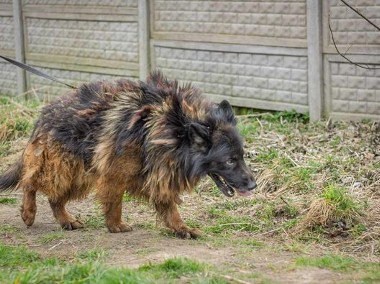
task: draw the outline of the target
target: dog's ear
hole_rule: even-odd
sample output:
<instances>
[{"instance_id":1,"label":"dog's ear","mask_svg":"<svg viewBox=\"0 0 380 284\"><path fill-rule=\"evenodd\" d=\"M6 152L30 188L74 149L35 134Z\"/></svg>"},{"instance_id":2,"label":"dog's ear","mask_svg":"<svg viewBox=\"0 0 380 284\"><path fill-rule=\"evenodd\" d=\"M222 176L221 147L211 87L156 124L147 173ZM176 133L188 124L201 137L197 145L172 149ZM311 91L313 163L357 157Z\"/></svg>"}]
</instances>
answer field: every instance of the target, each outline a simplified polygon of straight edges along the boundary
<instances>
[{"instance_id":1,"label":"dog's ear","mask_svg":"<svg viewBox=\"0 0 380 284\"><path fill-rule=\"evenodd\" d=\"M228 122L233 123L231 124L236 125L236 121L233 110L230 104L227 100L223 100L219 105L219 108L222 112L226 118Z\"/></svg>"},{"instance_id":2,"label":"dog's ear","mask_svg":"<svg viewBox=\"0 0 380 284\"><path fill-rule=\"evenodd\" d=\"M209 149L209 147L211 143L210 135L208 127L195 122L189 125L188 134L190 140L191 146L194 150L204 153L206 153Z\"/></svg>"}]
</instances>

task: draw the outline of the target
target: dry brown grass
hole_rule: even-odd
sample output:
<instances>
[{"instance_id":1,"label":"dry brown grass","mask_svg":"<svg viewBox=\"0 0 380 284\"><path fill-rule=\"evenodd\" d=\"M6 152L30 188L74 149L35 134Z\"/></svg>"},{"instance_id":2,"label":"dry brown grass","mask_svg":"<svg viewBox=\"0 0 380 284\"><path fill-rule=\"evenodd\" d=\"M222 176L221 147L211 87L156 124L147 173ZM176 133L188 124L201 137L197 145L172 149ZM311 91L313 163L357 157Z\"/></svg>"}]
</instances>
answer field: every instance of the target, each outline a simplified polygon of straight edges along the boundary
<instances>
[{"instance_id":1,"label":"dry brown grass","mask_svg":"<svg viewBox=\"0 0 380 284\"><path fill-rule=\"evenodd\" d=\"M380 254L380 148L380 127L378 122L321 122L305 124L299 122L295 119L286 119L286 112L283 119L273 120L270 116L257 117L253 120L243 117L241 122L243 126L253 122L256 126L255 134L248 134L250 157L251 164L257 171L259 188L258 192L269 202L273 202L279 206L285 200L297 209L296 225L287 231L283 236L290 234L300 239L316 238L341 250L349 252L359 252L378 258ZM326 193L330 187L336 188L336 193Z\"/></svg>"}]
</instances>

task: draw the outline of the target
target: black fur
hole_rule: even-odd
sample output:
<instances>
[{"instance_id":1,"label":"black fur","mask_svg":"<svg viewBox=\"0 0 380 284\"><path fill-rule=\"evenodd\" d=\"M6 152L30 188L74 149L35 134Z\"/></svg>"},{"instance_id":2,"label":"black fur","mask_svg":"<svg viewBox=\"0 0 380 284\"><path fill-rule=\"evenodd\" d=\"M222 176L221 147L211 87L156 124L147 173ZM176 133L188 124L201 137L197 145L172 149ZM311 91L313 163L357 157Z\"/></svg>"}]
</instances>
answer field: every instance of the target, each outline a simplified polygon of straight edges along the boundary
<instances>
[{"instance_id":1,"label":"black fur","mask_svg":"<svg viewBox=\"0 0 380 284\"><path fill-rule=\"evenodd\" d=\"M21 160L19 160L8 169L4 174L0 176L0 192L3 191L7 190L14 189L20 180L22 171L23 165Z\"/></svg>"}]
</instances>

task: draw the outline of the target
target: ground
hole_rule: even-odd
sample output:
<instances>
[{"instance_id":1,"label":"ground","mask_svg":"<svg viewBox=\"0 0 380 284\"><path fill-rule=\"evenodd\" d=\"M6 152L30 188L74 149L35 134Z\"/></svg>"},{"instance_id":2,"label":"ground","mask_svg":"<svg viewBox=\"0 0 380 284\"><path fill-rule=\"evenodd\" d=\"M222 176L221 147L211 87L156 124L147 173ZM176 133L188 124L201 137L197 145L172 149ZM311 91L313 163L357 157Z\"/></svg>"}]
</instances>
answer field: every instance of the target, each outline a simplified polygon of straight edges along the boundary
<instances>
[{"instance_id":1,"label":"ground","mask_svg":"<svg viewBox=\"0 0 380 284\"><path fill-rule=\"evenodd\" d=\"M380 166L379 131L378 124L373 122L352 123L332 122L308 123L306 118L295 113L267 114L261 113L239 116L239 128L246 140L246 160L257 176L259 187L256 194L248 198L240 197L227 198L220 193L210 180L204 179L193 193L184 195L180 210L183 218L189 226L195 226L203 231L203 236L196 240L177 239L158 222L151 207L147 204L124 196L124 217L133 227L133 232L112 234L106 230L99 206L92 193L87 199L69 204L69 211L85 222L85 228L73 231L63 231L53 218L48 202L44 196L39 195L37 202L38 209L35 223L29 228L22 222L19 210L23 193L17 191L0 193L0 283L33 283L169 283L380 283L380 205L379 170ZM19 158L26 144L36 112L34 107L24 107L16 102L17 110L15 114L13 102L5 100L4 105L8 111L0 129L0 160L0 173ZM110 274L116 275L113 281L109 280ZM21 247L21 258L16 258Z\"/></svg>"},{"instance_id":2,"label":"ground","mask_svg":"<svg viewBox=\"0 0 380 284\"><path fill-rule=\"evenodd\" d=\"M41 196L38 200L38 214L34 225L28 228L23 223L20 217L18 205L5 205L0 207L0 223L3 228L9 228L7 232L3 232L0 237L2 243L8 245L25 245L45 258L57 257L66 260L72 260L81 253L92 251L99 251L106 255L106 264L112 266L136 268L149 262L158 263L170 258L184 257L210 264L217 268L217 274L228 283L249 283L253 281L275 283L342 283L358 276L322 268L294 267L295 259L305 253L288 251L284 243L279 243L264 236L241 236L231 241L220 236L215 238L211 235L198 240L184 240L173 237L160 226L156 227L154 215L149 207L130 201L126 207L129 212L124 214L133 226L134 230L128 233L110 234L99 220L91 220L94 216L99 218L99 211L93 198L91 197L81 202L74 202L69 206L69 210L87 221L88 227L82 230L68 231L63 231L55 221L53 217L47 200ZM192 214L191 204L205 202L201 196L192 195L185 198L189 202L182 211L184 216ZM20 204L21 195L16 193L6 195L17 198L17 204ZM253 241L251 245L246 241Z\"/></svg>"}]
</instances>

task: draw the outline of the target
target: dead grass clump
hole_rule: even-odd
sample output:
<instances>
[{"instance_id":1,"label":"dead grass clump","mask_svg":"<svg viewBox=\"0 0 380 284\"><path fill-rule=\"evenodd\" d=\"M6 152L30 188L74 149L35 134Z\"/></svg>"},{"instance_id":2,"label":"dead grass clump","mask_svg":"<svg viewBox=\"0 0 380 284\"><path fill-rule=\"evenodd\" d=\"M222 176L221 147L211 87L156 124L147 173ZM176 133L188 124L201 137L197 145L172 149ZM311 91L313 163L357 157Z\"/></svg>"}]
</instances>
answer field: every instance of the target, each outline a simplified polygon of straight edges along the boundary
<instances>
[{"instance_id":1,"label":"dead grass clump","mask_svg":"<svg viewBox=\"0 0 380 284\"><path fill-rule=\"evenodd\" d=\"M312 230L318 227L323 229L327 236L332 237L338 237L336 236L347 237L350 235L354 235L358 232L355 229L357 225L363 223L363 212L362 207L357 200L354 200L352 196L343 188L331 184L330 186L326 187L319 197L311 202L310 206L294 231L297 234L301 234L308 230Z\"/></svg>"},{"instance_id":2,"label":"dead grass clump","mask_svg":"<svg viewBox=\"0 0 380 284\"><path fill-rule=\"evenodd\" d=\"M318 225L323 226L327 226L327 224L336 219L336 206L323 198L318 198L312 202L309 209L297 228L298 230L303 229L309 229L314 227Z\"/></svg>"},{"instance_id":3,"label":"dead grass clump","mask_svg":"<svg viewBox=\"0 0 380 284\"><path fill-rule=\"evenodd\" d=\"M342 250L353 249L360 244L364 251L373 254L380 256L380 243L379 239L380 227L380 212L375 211L380 209L380 123L367 121L359 122L326 122L307 123L286 119L278 120L257 116L252 119L241 119L242 128L249 144L247 148L249 163L256 172L259 195L264 196L267 202L273 202L277 208L285 201L289 200L291 206L298 210L297 215L277 225L283 226L285 235L291 233L296 232L301 239L318 239L322 238L329 243L333 243Z\"/></svg>"}]
</instances>

